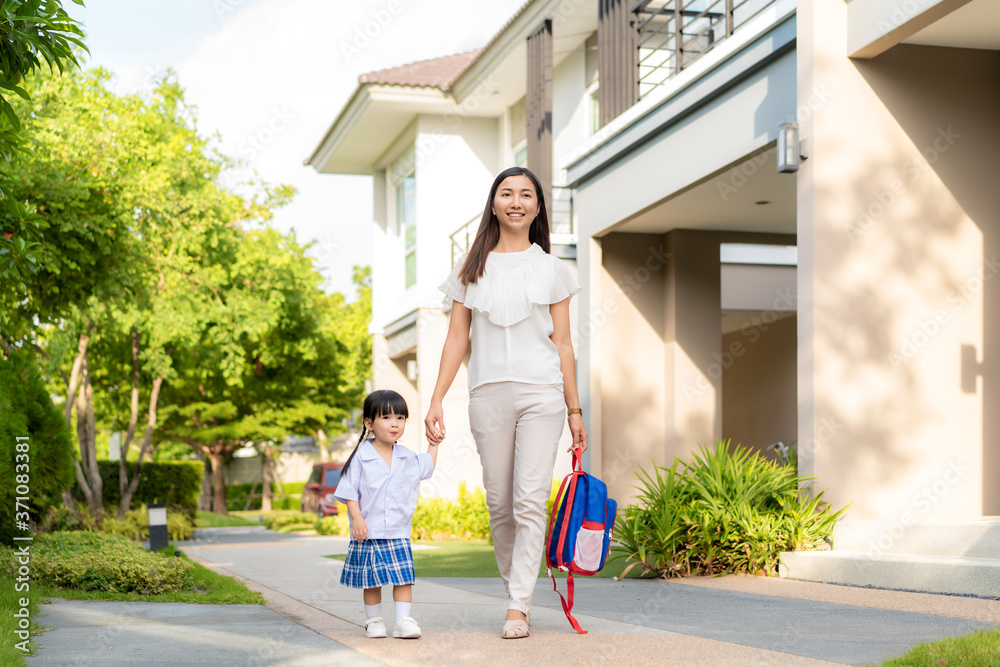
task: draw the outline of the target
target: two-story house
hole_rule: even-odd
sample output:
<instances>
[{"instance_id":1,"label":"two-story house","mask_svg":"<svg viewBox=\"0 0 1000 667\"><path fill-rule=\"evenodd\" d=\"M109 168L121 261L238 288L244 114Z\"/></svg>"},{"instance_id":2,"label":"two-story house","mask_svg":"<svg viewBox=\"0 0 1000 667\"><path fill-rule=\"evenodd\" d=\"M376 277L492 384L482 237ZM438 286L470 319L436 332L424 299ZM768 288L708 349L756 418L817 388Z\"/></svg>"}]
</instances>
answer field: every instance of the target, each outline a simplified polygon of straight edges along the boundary
<instances>
[{"instance_id":1,"label":"two-story house","mask_svg":"<svg viewBox=\"0 0 1000 667\"><path fill-rule=\"evenodd\" d=\"M374 348L376 385L401 389L421 417L433 386L448 316L436 287L468 242L493 175L508 165L525 164L543 179L558 227L555 248L574 267L585 290L574 300L578 380L592 447L585 464L624 502L632 498L636 466L686 457L700 444L727 437L770 454L777 441L796 444L800 467L835 506L851 505L830 552L787 557L786 573L804 578L970 593L1000 593L1000 435L999 299L996 255L1000 241L1000 6L988 0L529 0L483 49L361 76L358 87L308 162L321 173L371 174L375 182ZM465 427L439 489L478 475L478 461L468 433L461 373L444 409L450 432Z\"/></svg>"}]
</instances>

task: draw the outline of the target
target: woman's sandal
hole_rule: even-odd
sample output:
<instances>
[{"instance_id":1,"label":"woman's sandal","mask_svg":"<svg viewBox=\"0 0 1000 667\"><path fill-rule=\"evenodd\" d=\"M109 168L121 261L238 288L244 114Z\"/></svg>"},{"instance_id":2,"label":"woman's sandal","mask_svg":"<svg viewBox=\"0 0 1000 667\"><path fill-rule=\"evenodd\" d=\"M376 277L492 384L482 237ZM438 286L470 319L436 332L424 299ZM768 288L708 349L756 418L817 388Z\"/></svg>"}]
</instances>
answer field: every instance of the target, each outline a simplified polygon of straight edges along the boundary
<instances>
[{"instance_id":1,"label":"woman's sandal","mask_svg":"<svg viewBox=\"0 0 1000 667\"><path fill-rule=\"evenodd\" d=\"M515 619L509 619L505 621L502 630L502 638L507 639L521 638L529 636L530 618L530 613L528 613L525 620Z\"/></svg>"}]
</instances>

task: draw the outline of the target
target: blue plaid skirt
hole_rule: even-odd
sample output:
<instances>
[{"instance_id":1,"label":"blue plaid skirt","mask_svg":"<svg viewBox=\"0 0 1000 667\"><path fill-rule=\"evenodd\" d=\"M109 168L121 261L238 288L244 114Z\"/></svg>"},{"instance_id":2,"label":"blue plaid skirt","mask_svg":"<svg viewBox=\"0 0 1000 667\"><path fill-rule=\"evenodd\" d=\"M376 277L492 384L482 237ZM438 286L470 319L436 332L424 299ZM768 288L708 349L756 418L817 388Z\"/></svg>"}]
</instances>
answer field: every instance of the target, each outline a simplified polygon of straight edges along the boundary
<instances>
[{"instance_id":1,"label":"blue plaid skirt","mask_svg":"<svg viewBox=\"0 0 1000 667\"><path fill-rule=\"evenodd\" d=\"M340 584L354 588L375 588L387 585L402 585L415 583L413 558L409 538L397 538L395 539L369 539L362 542L354 540L350 541Z\"/></svg>"}]
</instances>

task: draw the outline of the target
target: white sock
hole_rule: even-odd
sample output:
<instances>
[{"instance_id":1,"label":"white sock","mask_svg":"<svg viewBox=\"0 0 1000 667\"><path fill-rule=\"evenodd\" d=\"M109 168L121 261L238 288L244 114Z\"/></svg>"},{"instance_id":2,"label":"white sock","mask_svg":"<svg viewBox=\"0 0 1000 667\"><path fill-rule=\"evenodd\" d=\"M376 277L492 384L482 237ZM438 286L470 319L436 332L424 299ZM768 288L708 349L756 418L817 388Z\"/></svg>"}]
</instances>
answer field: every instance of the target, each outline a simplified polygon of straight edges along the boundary
<instances>
[{"instance_id":1,"label":"white sock","mask_svg":"<svg viewBox=\"0 0 1000 667\"><path fill-rule=\"evenodd\" d=\"M381 604L368 605L366 604L363 606L365 607L366 619L371 619L376 617L381 616Z\"/></svg>"},{"instance_id":2,"label":"white sock","mask_svg":"<svg viewBox=\"0 0 1000 667\"><path fill-rule=\"evenodd\" d=\"M406 617L410 617L411 602L406 602L394 601L395 613L395 617L397 620Z\"/></svg>"}]
</instances>

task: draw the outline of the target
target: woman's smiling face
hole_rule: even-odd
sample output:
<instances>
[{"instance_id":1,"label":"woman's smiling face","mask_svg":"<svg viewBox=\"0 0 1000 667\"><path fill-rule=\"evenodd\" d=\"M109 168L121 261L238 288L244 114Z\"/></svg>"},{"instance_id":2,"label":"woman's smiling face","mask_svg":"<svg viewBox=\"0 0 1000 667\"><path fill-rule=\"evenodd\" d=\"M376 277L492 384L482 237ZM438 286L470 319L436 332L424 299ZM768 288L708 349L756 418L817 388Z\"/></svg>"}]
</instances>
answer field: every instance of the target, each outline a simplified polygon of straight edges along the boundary
<instances>
[{"instance_id":1,"label":"woman's smiling face","mask_svg":"<svg viewBox=\"0 0 1000 667\"><path fill-rule=\"evenodd\" d=\"M513 175L501 182L495 194L492 207L502 229L512 232L519 233L528 229L538 213L538 197L531 179L524 175Z\"/></svg>"}]
</instances>

